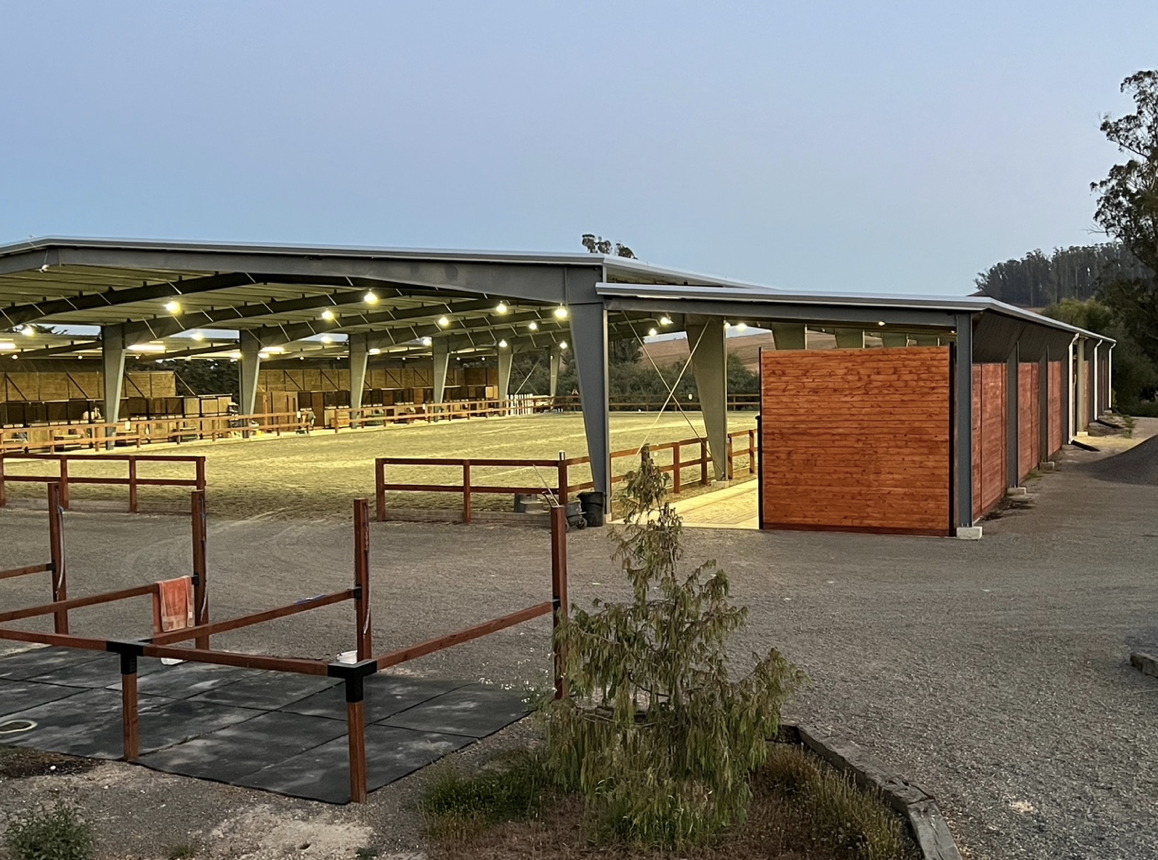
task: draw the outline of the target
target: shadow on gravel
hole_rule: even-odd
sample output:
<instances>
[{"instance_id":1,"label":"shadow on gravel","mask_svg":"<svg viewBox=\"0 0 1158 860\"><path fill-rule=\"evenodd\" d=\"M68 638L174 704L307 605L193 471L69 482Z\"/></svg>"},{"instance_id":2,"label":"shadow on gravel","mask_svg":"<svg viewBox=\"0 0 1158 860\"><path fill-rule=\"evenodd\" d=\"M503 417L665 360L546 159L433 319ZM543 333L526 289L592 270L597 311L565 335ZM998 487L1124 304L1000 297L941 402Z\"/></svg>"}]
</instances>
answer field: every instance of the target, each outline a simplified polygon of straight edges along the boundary
<instances>
[{"instance_id":1,"label":"shadow on gravel","mask_svg":"<svg viewBox=\"0 0 1158 860\"><path fill-rule=\"evenodd\" d=\"M1099 480L1115 483L1158 486L1158 436L1155 436L1122 453L1076 467Z\"/></svg>"}]
</instances>

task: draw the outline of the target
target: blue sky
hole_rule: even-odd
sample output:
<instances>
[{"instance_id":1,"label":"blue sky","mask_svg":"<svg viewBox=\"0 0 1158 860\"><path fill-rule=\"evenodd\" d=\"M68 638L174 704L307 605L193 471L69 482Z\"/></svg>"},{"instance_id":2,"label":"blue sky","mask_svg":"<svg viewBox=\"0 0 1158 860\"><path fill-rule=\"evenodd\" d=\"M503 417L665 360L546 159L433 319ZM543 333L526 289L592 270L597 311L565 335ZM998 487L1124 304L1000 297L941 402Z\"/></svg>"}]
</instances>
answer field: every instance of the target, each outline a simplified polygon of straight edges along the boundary
<instances>
[{"instance_id":1,"label":"blue sky","mask_svg":"<svg viewBox=\"0 0 1158 860\"><path fill-rule=\"evenodd\" d=\"M576 252L587 230L628 243L647 262L791 289L956 294L971 291L976 272L1032 249L1093 242L1091 181L1102 178L1118 155L1097 129L1102 115L1131 109L1117 87L1128 73L1155 66L1158 2L958 2L570 3L125 3L120 2L5 5L0 190L0 244L48 235Z\"/></svg>"}]
</instances>

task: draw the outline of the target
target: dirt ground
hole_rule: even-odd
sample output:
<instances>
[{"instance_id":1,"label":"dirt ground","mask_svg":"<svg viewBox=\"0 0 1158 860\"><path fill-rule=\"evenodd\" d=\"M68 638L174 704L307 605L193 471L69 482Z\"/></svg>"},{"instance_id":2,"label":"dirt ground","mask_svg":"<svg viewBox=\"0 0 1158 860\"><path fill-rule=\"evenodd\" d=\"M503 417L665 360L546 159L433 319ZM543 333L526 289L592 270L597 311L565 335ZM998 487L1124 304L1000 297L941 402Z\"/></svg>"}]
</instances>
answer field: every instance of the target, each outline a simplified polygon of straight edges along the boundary
<instances>
[{"instance_id":1,"label":"dirt ground","mask_svg":"<svg viewBox=\"0 0 1158 860\"><path fill-rule=\"evenodd\" d=\"M578 413L449 421L432 424L397 425L338 433L315 431L310 435L291 435L145 447L140 453L206 456L207 506L213 515L230 518L257 516L287 518L350 517L350 499L374 496L374 459L380 457L557 459L561 451L571 458L588 454L582 420ZM612 450L628 450L648 441L655 444L703 436L700 413L673 414L616 412L611 415ZM472 469L472 483L500 486L537 486L557 480L553 469ZM387 467L387 482L460 484L462 470L452 467ZM76 484L69 491L79 510L95 501L110 509L127 510L127 488ZM188 510L188 490L148 486L139 492L142 511ZM390 507L461 509L460 498L452 494L391 493L386 500ZM120 477L127 475L127 464L115 461L74 464L71 476ZM139 477L193 478L192 464L141 463ZM56 474L53 461L8 461L5 472L15 475ZM14 504L42 502L43 484L13 483L7 491ZM473 504L479 510L512 510L512 496L475 496ZM754 413L738 412L728 418L731 432L755 427ZM571 469L572 483L591 480L586 466ZM613 460L615 474L621 474L633 466L630 457ZM699 467L682 470L683 480L689 484L699 480ZM699 455L690 447L683 450L685 459Z\"/></svg>"},{"instance_id":2,"label":"dirt ground","mask_svg":"<svg viewBox=\"0 0 1158 860\"><path fill-rule=\"evenodd\" d=\"M687 560L717 559L731 577L734 600L749 607L749 625L736 644L736 658L775 646L810 674L812 685L788 706L785 716L852 739L938 798L952 828L976 860L1055 857L1101 860L1158 855L1158 796L1156 683L1127 663L1131 643L1155 634L1158 582L1153 575L1158 487L1110 481L1089 467L1106 455L1075 450L1066 452L1059 469L1031 482L1037 505L986 523L982 541L826 533L686 530ZM77 773L54 772L0 782L0 823L45 799L66 797L96 826L101 858L167 858L188 845L199 860L357 857L417 858L424 849L414 803L429 770L375 792L368 803L340 808L158 773L120 762ZM397 648L541 601L549 591L549 544L544 530L506 526L387 523L371 527L372 598L376 651ZM249 472L298 471L344 440L339 437L211 445L210 480L223 495L210 507L209 564L213 617L231 617L344 587L352 581L353 543L346 496L312 516L227 518L219 510L246 485L228 466L252 460ZM75 512L65 516L72 594L83 595L185 573L190 565L189 522L184 517ZM419 675L484 680L513 687L545 683L549 669L549 622L539 619L400 667ZM328 659L352 646L350 607L330 607L219 637L214 644L237 650ZM603 529L569 534L571 601L582 605L627 594ZM0 569L35 563L46 553L44 512L0 509ZM148 635L148 605L129 601L76 612L77 633L121 637ZM467 765L526 741L534 727L522 722L460 754ZM3 606L42 602L44 585L27 578L4 582ZM366 431L344 437L369 449L404 433ZM522 422L480 422L501 437ZM455 425L429 428L454 444ZM277 493L263 487L248 510Z\"/></svg>"}]
</instances>

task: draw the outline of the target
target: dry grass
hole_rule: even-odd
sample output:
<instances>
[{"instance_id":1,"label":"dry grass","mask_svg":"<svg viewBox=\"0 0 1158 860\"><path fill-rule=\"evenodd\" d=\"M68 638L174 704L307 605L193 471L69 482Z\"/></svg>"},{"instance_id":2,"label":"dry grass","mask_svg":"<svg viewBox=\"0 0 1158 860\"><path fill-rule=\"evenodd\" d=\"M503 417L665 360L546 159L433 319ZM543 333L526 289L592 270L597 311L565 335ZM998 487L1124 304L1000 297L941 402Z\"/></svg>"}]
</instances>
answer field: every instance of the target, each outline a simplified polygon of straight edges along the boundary
<instances>
[{"instance_id":1,"label":"dry grass","mask_svg":"<svg viewBox=\"0 0 1158 860\"><path fill-rule=\"evenodd\" d=\"M691 857L707 860L915 860L920 856L901 819L885 806L879 795L864 791L797 746L773 745L767 765L752 778L753 797L747 823L711 844L680 849L661 849L613 844L594 838L599 827L587 818L581 798L551 794L530 758L519 760L505 772L488 771L472 779L452 773L435 782L428 794L425 809L433 839L432 860L513 860L532 857L547 860L595 860L599 858L630 858L634 860L672 860Z\"/></svg>"},{"instance_id":2,"label":"dry grass","mask_svg":"<svg viewBox=\"0 0 1158 860\"><path fill-rule=\"evenodd\" d=\"M290 435L161 446L142 449L143 454L206 455L209 515L236 520L257 515L312 519L350 516L350 499L374 495L374 458L379 457L485 458L556 459L562 450L570 458L587 454L582 418L576 413L504 418L491 418L393 426L338 433L316 431L311 435ZM697 436L681 414L611 413L612 447L617 450ZM472 483L502 486L537 486L555 481L554 470L493 469L473 471ZM461 469L398 467L387 470L387 481L415 483L460 483ZM187 511L188 491L176 488L148 487L141 489L142 511ZM82 503L98 502L117 510L127 509L127 488L77 484L71 488L72 499ZM407 493L388 496L388 505L430 509L458 509L462 503L457 495ZM141 463L139 477L193 477L192 464ZM109 461L72 466L72 475L102 477L127 475L126 463ZM9 484L9 497L18 503L42 502L45 493L42 484ZM55 463L13 460L4 466L8 474L55 474ZM473 503L478 510L512 510L511 495L476 496ZM747 429L755 425L752 412L730 415L730 430ZM585 466L571 469L572 483L591 479ZM683 471L683 478L689 485L699 478L699 466ZM618 474L633 466L628 457L613 461ZM699 413L688 413L692 425L703 433Z\"/></svg>"}]
</instances>

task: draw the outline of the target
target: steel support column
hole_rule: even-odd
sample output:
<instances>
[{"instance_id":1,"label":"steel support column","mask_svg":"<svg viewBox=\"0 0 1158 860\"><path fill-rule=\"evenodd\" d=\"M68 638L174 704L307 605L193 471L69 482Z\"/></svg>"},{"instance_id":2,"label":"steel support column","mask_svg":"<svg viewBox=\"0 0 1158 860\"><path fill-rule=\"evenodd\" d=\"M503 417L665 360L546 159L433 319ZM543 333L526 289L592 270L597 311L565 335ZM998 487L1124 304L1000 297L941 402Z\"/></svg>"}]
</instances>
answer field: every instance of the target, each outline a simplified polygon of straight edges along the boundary
<instances>
[{"instance_id":1,"label":"steel support column","mask_svg":"<svg viewBox=\"0 0 1158 860\"><path fill-rule=\"evenodd\" d=\"M550 349L548 353L549 377L549 395L554 398L557 394L557 388L558 378L562 361L562 351L558 344L554 344Z\"/></svg>"},{"instance_id":2,"label":"steel support column","mask_svg":"<svg viewBox=\"0 0 1158 860\"><path fill-rule=\"evenodd\" d=\"M240 336L241 357L239 363L239 382L241 401L239 405L239 410L242 415L254 414L259 376L261 344L257 337L246 331L241 331Z\"/></svg>"},{"instance_id":3,"label":"steel support column","mask_svg":"<svg viewBox=\"0 0 1158 860\"><path fill-rule=\"evenodd\" d=\"M1038 465L1050 459L1049 444L1049 423L1050 419L1049 402L1049 366L1048 353L1043 353L1038 363L1039 391L1038 403L1039 425L1039 460Z\"/></svg>"},{"instance_id":4,"label":"steel support column","mask_svg":"<svg viewBox=\"0 0 1158 860\"><path fill-rule=\"evenodd\" d=\"M432 343L433 371L433 387L434 403L439 404L444 403L445 389L449 363L449 345L445 338L435 338Z\"/></svg>"},{"instance_id":5,"label":"steel support column","mask_svg":"<svg viewBox=\"0 0 1158 860\"><path fill-rule=\"evenodd\" d=\"M348 340L349 353L350 393L350 408L357 409L362 407L364 388L369 356L367 338L366 334L350 334Z\"/></svg>"},{"instance_id":6,"label":"steel support column","mask_svg":"<svg viewBox=\"0 0 1158 860\"><path fill-rule=\"evenodd\" d=\"M1067 348L1063 363L1064 369L1062 380L1062 410L1064 423L1063 430L1063 445L1071 442L1074 436L1075 418L1074 400L1075 386L1075 351L1074 346L1078 337L1076 335Z\"/></svg>"},{"instance_id":7,"label":"steel support column","mask_svg":"<svg viewBox=\"0 0 1158 860\"><path fill-rule=\"evenodd\" d=\"M119 325L101 327L102 367L102 377L104 392L104 421L111 424L120 422L119 410L123 389L125 369L125 347L123 327Z\"/></svg>"},{"instance_id":8,"label":"steel support column","mask_svg":"<svg viewBox=\"0 0 1158 860\"><path fill-rule=\"evenodd\" d=\"M1019 345L1015 343L1006 361L1006 488L1012 488L1020 485L1019 453L1020 407L1020 374Z\"/></svg>"},{"instance_id":9,"label":"steel support column","mask_svg":"<svg viewBox=\"0 0 1158 860\"><path fill-rule=\"evenodd\" d=\"M604 493L605 511L610 511L611 467L610 456L608 346L607 310L602 303L594 304L574 304L570 306L570 325L575 364L588 447L594 490Z\"/></svg>"},{"instance_id":10,"label":"steel support column","mask_svg":"<svg viewBox=\"0 0 1158 860\"><path fill-rule=\"evenodd\" d=\"M722 320L717 318L708 318L707 322L687 324L687 333L693 371L705 426L716 480L725 480L727 476L727 411L726 330Z\"/></svg>"},{"instance_id":11,"label":"steel support column","mask_svg":"<svg viewBox=\"0 0 1158 860\"><path fill-rule=\"evenodd\" d=\"M789 323L774 323L770 326L773 333L775 350L806 350L807 338L807 330L803 324Z\"/></svg>"},{"instance_id":12,"label":"steel support column","mask_svg":"<svg viewBox=\"0 0 1158 860\"><path fill-rule=\"evenodd\" d=\"M513 350L508 348L500 348L497 356L498 370L498 400L505 401L509 399L509 386L513 361Z\"/></svg>"},{"instance_id":13,"label":"steel support column","mask_svg":"<svg viewBox=\"0 0 1158 860\"><path fill-rule=\"evenodd\" d=\"M1114 406L1114 347L1117 344L1111 344L1106 352L1106 409L1111 410Z\"/></svg>"},{"instance_id":14,"label":"steel support column","mask_svg":"<svg viewBox=\"0 0 1158 860\"><path fill-rule=\"evenodd\" d=\"M1086 350L1086 338L1079 336L1077 342L1075 394L1075 435L1087 433L1089 421L1087 413L1088 409L1085 387L1086 375L1087 371L1085 354Z\"/></svg>"},{"instance_id":15,"label":"steel support column","mask_svg":"<svg viewBox=\"0 0 1158 860\"><path fill-rule=\"evenodd\" d=\"M955 469L955 525L958 538L980 538L980 529L973 526L973 487L972 472L973 468L972 395L972 346L973 334L971 313L956 314L956 333L954 377L954 413L956 434Z\"/></svg>"},{"instance_id":16,"label":"steel support column","mask_svg":"<svg viewBox=\"0 0 1158 860\"><path fill-rule=\"evenodd\" d=\"M837 348L846 348L863 349L865 346L865 332L861 329L836 328L835 331L836 342Z\"/></svg>"},{"instance_id":17,"label":"steel support column","mask_svg":"<svg viewBox=\"0 0 1158 860\"><path fill-rule=\"evenodd\" d=\"M1091 352L1090 377L1091 381L1090 411L1091 419L1095 419L1101 414L1100 405L1100 390L1099 353L1102 345L1100 341L1092 343Z\"/></svg>"}]
</instances>

